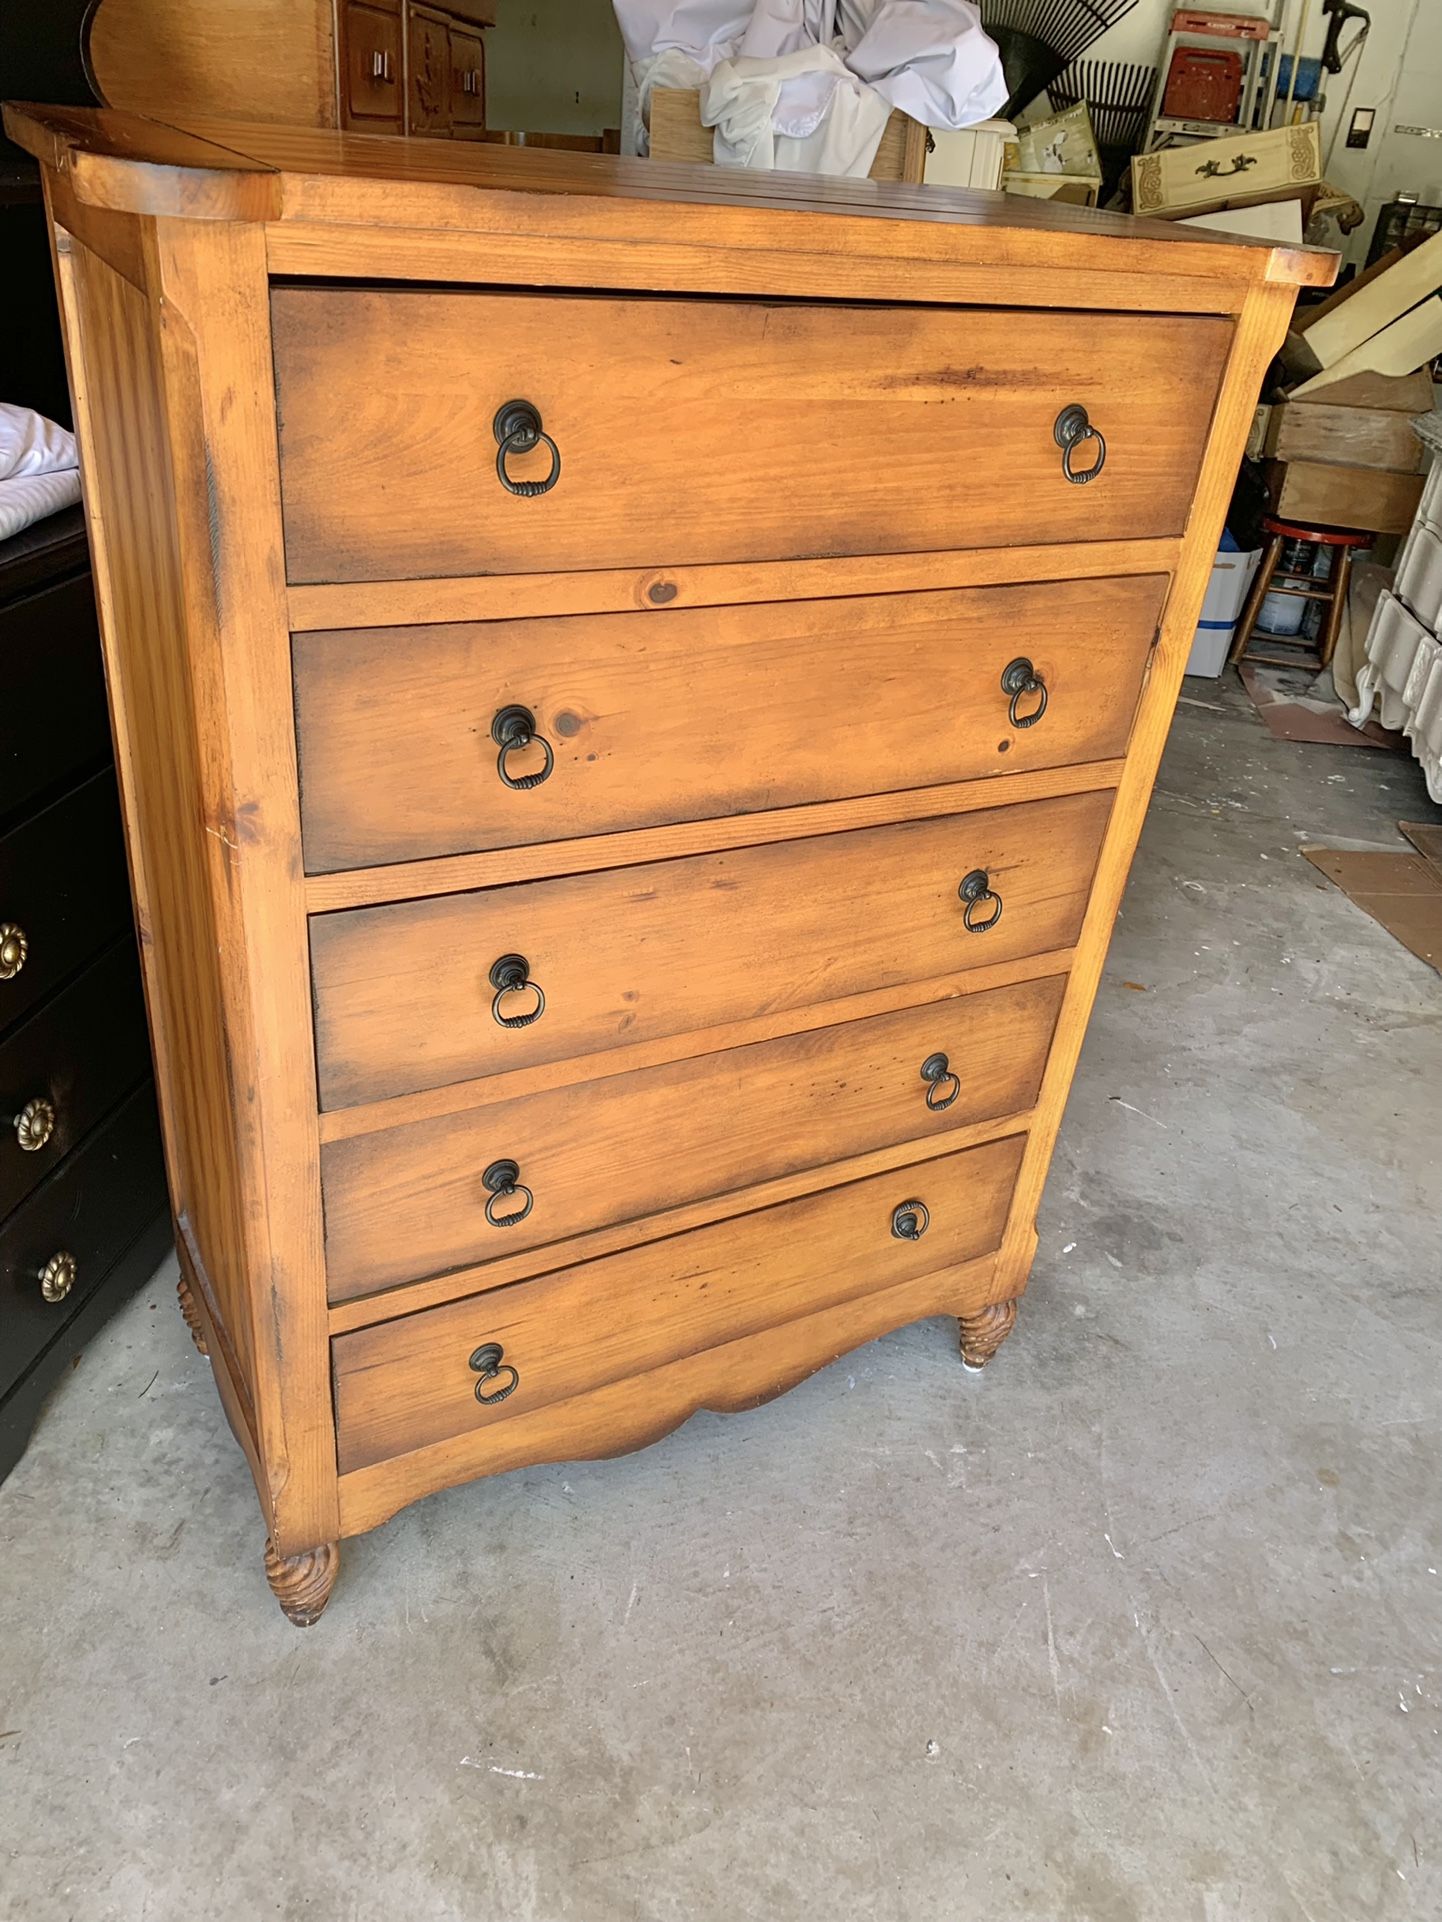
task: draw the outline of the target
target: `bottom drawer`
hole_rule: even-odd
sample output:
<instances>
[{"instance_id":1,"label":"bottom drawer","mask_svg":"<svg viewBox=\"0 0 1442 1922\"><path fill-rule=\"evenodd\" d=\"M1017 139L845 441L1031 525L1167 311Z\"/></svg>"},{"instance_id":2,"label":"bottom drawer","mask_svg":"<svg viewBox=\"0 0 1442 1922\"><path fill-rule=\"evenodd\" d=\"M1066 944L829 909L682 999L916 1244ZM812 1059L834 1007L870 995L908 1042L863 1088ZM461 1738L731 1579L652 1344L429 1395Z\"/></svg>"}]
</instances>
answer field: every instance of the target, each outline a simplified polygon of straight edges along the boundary
<instances>
[{"instance_id":1,"label":"bottom drawer","mask_svg":"<svg viewBox=\"0 0 1442 1922\"><path fill-rule=\"evenodd\" d=\"M118 1258L166 1202L154 1084L147 1080L0 1226L0 1393L16 1379L109 1273ZM49 1268L48 1286L55 1299L47 1299L44 1273Z\"/></svg>"},{"instance_id":2,"label":"bottom drawer","mask_svg":"<svg viewBox=\"0 0 1442 1922\"><path fill-rule=\"evenodd\" d=\"M1025 1140L1016 1136L830 1190L482 1295L338 1337L332 1343L339 1464L343 1473L468 1433L850 1299L975 1259L999 1248ZM918 1204L910 1222L922 1232L909 1239L897 1217L905 1204Z\"/></svg>"}]
</instances>

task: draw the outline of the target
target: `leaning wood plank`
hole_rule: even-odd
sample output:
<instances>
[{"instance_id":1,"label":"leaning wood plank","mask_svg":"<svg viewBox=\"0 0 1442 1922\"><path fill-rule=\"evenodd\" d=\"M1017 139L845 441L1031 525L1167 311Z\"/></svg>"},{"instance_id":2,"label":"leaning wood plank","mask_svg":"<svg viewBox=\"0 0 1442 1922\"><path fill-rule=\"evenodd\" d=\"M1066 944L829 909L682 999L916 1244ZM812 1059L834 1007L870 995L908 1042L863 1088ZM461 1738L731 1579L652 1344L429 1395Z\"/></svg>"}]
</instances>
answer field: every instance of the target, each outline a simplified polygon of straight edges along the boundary
<instances>
[{"instance_id":1,"label":"leaning wood plank","mask_svg":"<svg viewBox=\"0 0 1442 1922\"><path fill-rule=\"evenodd\" d=\"M1442 233L1433 234L1399 258L1386 272L1370 279L1347 298L1325 303L1326 311L1300 317L1298 330L1324 370L1333 368L1442 287ZM1381 371L1407 373L1413 368L1387 367Z\"/></svg>"},{"instance_id":2,"label":"leaning wood plank","mask_svg":"<svg viewBox=\"0 0 1442 1922\"><path fill-rule=\"evenodd\" d=\"M1292 399L1304 399L1359 373L1374 373L1396 376L1408 375L1442 355L1442 294L1434 294L1378 331L1293 390Z\"/></svg>"}]
</instances>

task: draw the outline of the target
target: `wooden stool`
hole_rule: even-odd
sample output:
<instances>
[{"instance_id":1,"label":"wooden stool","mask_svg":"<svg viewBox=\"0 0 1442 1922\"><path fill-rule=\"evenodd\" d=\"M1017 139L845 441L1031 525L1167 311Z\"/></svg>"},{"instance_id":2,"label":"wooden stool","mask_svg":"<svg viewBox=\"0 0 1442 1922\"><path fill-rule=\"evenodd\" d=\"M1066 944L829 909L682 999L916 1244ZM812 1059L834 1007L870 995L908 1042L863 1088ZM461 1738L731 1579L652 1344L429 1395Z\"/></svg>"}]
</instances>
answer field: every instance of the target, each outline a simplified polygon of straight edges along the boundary
<instances>
[{"instance_id":1,"label":"wooden stool","mask_svg":"<svg viewBox=\"0 0 1442 1922\"><path fill-rule=\"evenodd\" d=\"M1271 538L1238 626L1228 659L1232 665L1245 660L1284 666L1329 666L1335 650L1350 577L1353 549L1369 546L1375 536L1366 532L1313 529L1266 517L1262 525ZM1309 652L1305 637L1268 636L1264 629L1258 637L1263 642L1273 640L1290 652L1268 652L1250 645L1260 609L1269 592L1328 603L1326 622L1316 653ZM1284 546L1287 541L1302 541L1336 549L1330 579L1316 580L1310 574L1282 573L1280 585L1276 579Z\"/></svg>"}]
</instances>

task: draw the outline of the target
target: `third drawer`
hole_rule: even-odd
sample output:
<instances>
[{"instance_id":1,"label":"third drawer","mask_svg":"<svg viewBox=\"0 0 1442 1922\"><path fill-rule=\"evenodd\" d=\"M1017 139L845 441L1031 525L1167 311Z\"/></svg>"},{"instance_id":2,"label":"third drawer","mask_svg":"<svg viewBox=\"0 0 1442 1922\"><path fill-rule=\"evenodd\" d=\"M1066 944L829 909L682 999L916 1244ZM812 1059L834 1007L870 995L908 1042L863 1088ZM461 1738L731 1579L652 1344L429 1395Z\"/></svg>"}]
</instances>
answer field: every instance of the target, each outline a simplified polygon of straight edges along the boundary
<instances>
[{"instance_id":1,"label":"third drawer","mask_svg":"<svg viewBox=\"0 0 1442 1922\"><path fill-rule=\"evenodd\" d=\"M347 1300L396 1283L496 1261L576 1235L894 1145L946 1135L967 1124L1021 1114L1037 1100L1066 978L1051 976L539 1093L329 1143L321 1149L330 1299Z\"/></svg>"},{"instance_id":2,"label":"third drawer","mask_svg":"<svg viewBox=\"0 0 1442 1922\"><path fill-rule=\"evenodd\" d=\"M1070 947L1078 937L1114 795L1106 789L954 815L313 917L310 937L321 1105L335 1108L706 1029Z\"/></svg>"}]
</instances>

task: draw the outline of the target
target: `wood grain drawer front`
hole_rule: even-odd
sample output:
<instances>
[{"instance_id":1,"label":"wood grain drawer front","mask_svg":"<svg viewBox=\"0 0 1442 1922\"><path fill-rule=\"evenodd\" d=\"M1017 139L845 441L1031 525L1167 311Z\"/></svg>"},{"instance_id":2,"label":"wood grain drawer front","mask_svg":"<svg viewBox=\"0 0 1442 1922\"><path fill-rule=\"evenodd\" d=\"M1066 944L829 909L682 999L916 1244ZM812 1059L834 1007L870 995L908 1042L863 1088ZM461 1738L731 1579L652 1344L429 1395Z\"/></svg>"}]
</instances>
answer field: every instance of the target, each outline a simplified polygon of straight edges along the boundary
<instances>
[{"instance_id":1,"label":"wood grain drawer front","mask_svg":"<svg viewBox=\"0 0 1442 1922\"><path fill-rule=\"evenodd\" d=\"M972 813L316 917L310 921L320 1093L325 1108L339 1107L594 1052L1070 946L1078 936L1113 794L1099 791ZM528 986L493 987L491 974L508 955L523 959Z\"/></svg>"},{"instance_id":2,"label":"wood grain drawer front","mask_svg":"<svg viewBox=\"0 0 1442 1922\"><path fill-rule=\"evenodd\" d=\"M293 639L306 868L320 872L711 818L1123 755L1166 583L1153 576L754 606L299 634ZM519 708L535 735L504 750L506 712Z\"/></svg>"},{"instance_id":3,"label":"wood grain drawer front","mask_svg":"<svg viewBox=\"0 0 1442 1922\"><path fill-rule=\"evenodd\" d=\"M329 1143L321 1150L330 1299L351 1299L387 1286L491 1261L562 1239L882 1148L944 1134L961 1125L1023 1113L1036 1099L1066 981L1055 976L508 1101L408 1126ZM499 1199L483 1183L486 1170L505 1161L516 1166L517 1196Z\"/></svg>"},{"instance_id":4,"label":"wood grain drawer front","mask_svg":"<svg viewBox=\"0 0 1442 1922\"><path fill-rule=\"evenodd\" d=\"M1202 317L604 297L282 285L272 295L288 576L295 583L746 561L992 546L1037 539L1086 540L1176 535L1184 529L1231 331L1231 321ZM558 451L560 477L548 493L509 493L497 473L496 415L518 397L533 404ZM1106 443L1105 470L1089 485L1069 484L1053 428L1066 407L1081 406ZM553 457L541 446L508 457L515 481L541 481ZM1079 471L1095 460L1092 442L1072 450Z\"/></svg>"},{"instance_id":5,"label":"wood grain drawer front","mask_svg":"<svg viewBox=\"0 0 1442 1922\"><path fill-rule=\"evenodd\" d=\"M880 1175L459 1302L338 1337L332 1343L340 1469L345 1472L491 1425L841 1302L985 1255L999 1245L1024 1142L1020 1136ZM917 1202L911 1225L926 1224L918 1240L895 1233L895 1215ZM471 1360L488 1347L502 1350L491 1376ZM505 1397L482 1404L476 1390Z\"/></svg>"},{"instance_id":6,"label":"wood grain drawer front","mask_svg":"<svg viewBox=\"0 0 1442 1922\"><path fill-rule=\"evenodd\" d=\"M344 125L375 132L402 132L404 120L404 64L401 48L401 21L399 11L366 4L361 0L346 0L341 15L344 55L342 112Z\"/></svg>"}]
</instances>

